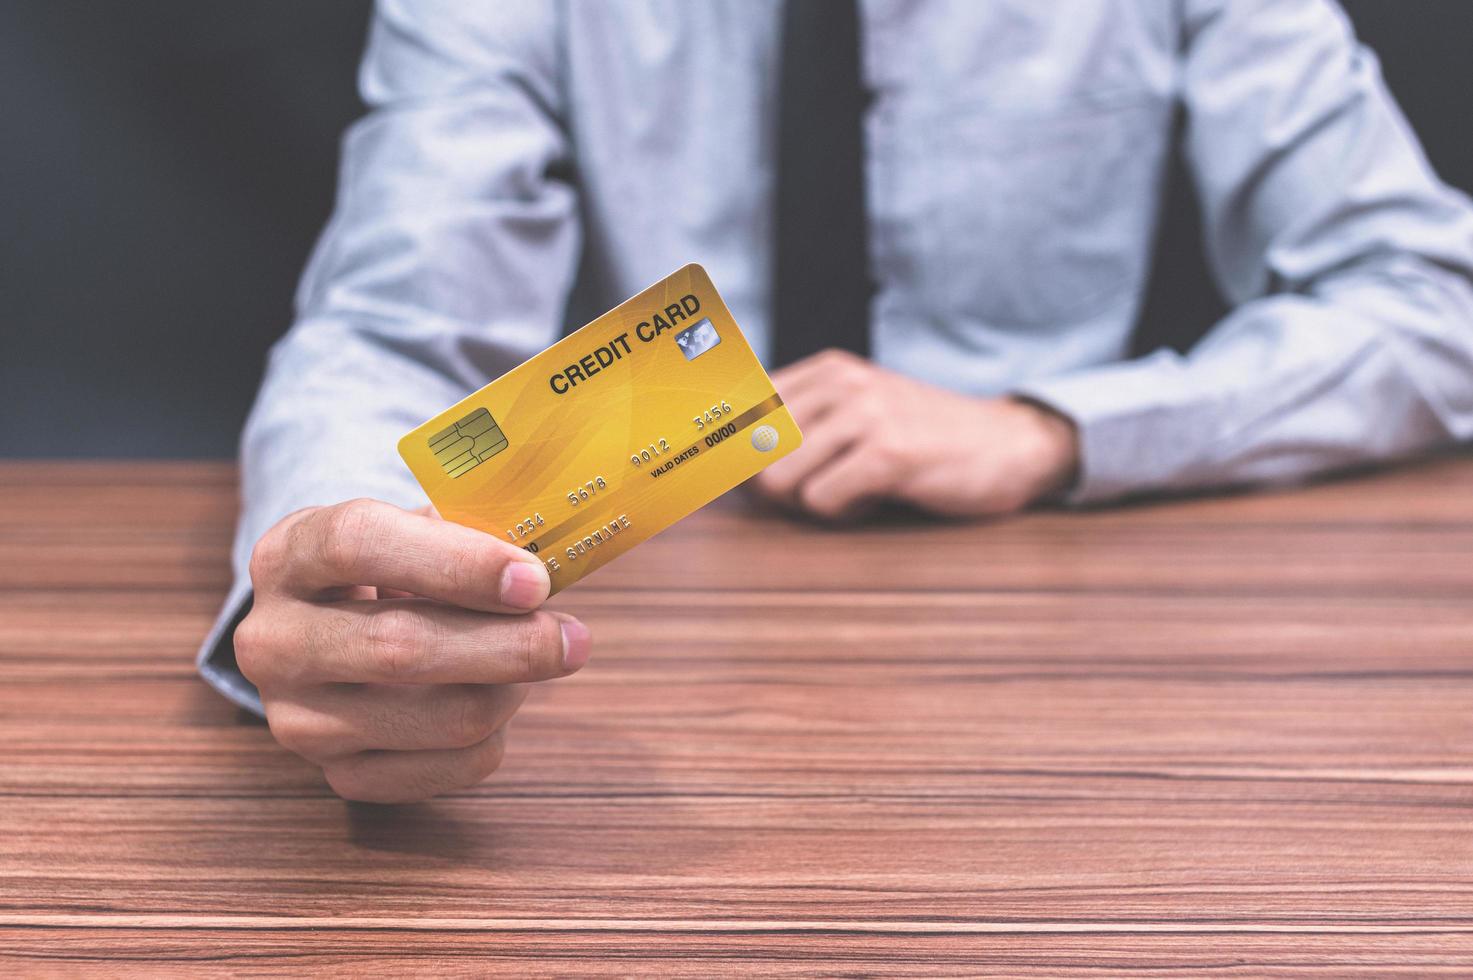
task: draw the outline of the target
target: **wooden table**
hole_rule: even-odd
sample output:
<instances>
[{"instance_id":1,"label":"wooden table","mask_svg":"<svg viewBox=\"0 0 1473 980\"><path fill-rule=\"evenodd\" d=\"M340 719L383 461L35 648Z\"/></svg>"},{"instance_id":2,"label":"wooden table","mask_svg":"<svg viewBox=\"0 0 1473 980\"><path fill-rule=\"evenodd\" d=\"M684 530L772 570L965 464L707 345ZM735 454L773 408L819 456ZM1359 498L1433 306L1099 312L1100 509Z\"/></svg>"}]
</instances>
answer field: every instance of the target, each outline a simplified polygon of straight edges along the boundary
<instances>
[{"instance_id":1,"label":"wooden table","mask_svg":"<svg viewBox=\"0 0 1473 980\"><path fill-rule=\"evenodd\" d=\"M713 973L1344 975L1377 967L1466 975L1473 971L1473 461L1452 459L1308 490L1083 513L1044 513L986 526L894 525L836 532L749 515L734 501L712 506L555 601L592 624L596 659L578 676L537 691L516 723L505 769L480 789L410 808L347 806L257 724L197 681L190 661L225 589L235 473L228 465L0 465L0 972L224 969L709 975Z\"/></svg>"}]
</instances>

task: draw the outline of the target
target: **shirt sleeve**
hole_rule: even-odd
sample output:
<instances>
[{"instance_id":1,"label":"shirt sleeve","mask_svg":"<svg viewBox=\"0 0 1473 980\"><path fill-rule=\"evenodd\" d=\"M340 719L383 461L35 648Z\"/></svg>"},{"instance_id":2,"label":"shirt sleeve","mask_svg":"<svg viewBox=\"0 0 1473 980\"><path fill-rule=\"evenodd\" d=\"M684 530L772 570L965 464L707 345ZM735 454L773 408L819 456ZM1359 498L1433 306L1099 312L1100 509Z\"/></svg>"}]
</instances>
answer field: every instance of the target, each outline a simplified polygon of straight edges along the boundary
<instances>
[{"instance_id":1,"label":"shirt sleeve","mask_svg":"<svg viewBox=\"0 0 1473 980\"><path fill-rule=\"evenodd\" d=\"M351 128L344 141L337 204L299 286L295 324L270 354L265 380L243 433L241 451L242 507L232 553L235 583L197 661L202 675L231 700L259 713L259 696L235 668L232 636L251 599L247 566L255 541L280 518L303 507L368 496L411 507L425 499L395 451L399 436L549 343L559 334L580 251L575 192L566 178L568 153L557 78L556 6L533 0L470 5L453 0L381 0L376 9L359 81L370 114Z\"/></svg>"},{"instance_id":2,"label":"shirt sleeve","mask_svg":"<svg viewBox=\"0 0 1473 980\"><path fill-rule=\"evenodd\" d=\"M1134 493L1295 480L1321 471L1397 457L1473 435L1473 208L1466 197L1439 182L1384 83L1374 54L1358 44L1342 11L1329 0L1186 0L1180 91L1186 118L1184 149L1201 203L1208 263L1234 310L1184 357L1169 351L1026 385L1019 391L1072 417L1079 427L1082 459L1075 502L1095 502Z\"/></svg>"}]
</instances>

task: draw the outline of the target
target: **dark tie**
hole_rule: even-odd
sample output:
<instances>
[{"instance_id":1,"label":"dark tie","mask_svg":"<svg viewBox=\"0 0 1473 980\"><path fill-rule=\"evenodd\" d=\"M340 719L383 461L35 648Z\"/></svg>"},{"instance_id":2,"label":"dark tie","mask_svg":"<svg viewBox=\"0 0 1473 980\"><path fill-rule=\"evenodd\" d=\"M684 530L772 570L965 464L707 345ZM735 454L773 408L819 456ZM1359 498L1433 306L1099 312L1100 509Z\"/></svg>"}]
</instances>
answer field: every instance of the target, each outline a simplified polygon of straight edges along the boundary
<instances>
[{"instance_id":1,"label":"dark tie","mask_svg":"<svg viewBox=\"0 0 1473 980\"><path fill-rule=\"evenodd\" d=\"M862 122L867 98L861 82L859 22L856 0L786 0L782 29L778 133L772 364L779 367L829 346L869 355L869 304L872 288L868 270Z\"/></svg>"}]
</instances>

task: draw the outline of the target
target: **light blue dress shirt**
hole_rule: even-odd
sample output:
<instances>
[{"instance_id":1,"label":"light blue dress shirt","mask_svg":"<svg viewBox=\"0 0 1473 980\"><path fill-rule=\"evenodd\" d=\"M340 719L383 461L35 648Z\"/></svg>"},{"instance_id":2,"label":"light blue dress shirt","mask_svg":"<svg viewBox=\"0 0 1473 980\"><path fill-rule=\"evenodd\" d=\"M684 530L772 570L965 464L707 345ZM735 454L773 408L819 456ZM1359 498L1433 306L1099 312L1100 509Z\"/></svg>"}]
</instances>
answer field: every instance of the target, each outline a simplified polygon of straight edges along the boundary
<instances>
[{"instance_id":1,"label":"light blue dress shirt","mask_svg":"<svg viewBox=\"0 0 1473 980\"><path fill-rule=\"evenodd\" d=\"M1129 493L1284 480L1473 437L1473 208L1438 180L1342 12L1328 0L864 0L864 75L876 95L866 119L874 358L882 365L964 393L1025 392L1071 417L1080 429L1082 460L1076 501L1104 501ZM409 506L424 500L394 451L398 436L605 309L690 261L704 263L760 355L768 349L779 0L382 0L375 16L360 82L371 112L345 136L338 205L300 285L297 322L277 347L243 438L243 510L233 557L238 580L200 658L206 676L235 701L259 711L255 690L231 666L229 621L250 595L245 565L259 535L292 509L366 495ZM1176 109L1184 110L1184 149L1204 212L1206 254L1233 311L1191 351L1125 359L1145 288Z\"/></svg>"}]
</instances>

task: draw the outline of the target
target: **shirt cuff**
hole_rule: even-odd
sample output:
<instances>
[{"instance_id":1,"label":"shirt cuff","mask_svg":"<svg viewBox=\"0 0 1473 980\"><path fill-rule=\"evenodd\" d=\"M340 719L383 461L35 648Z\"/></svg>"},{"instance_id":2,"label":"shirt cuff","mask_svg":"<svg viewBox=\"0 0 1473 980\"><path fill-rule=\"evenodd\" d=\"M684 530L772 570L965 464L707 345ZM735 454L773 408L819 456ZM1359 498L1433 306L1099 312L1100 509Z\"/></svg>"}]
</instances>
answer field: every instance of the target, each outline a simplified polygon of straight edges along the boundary
<instances>
[{"instance_id":1,"label":"shirt cuff","mask_svg":"<svg viewBox=\"0 0 1473 980\"><path fill-rule=\"evenodd\" d=\"M1209 434L1202 431L1201 413L1178 410L1193 399L1182 389L1185 380L1179 356L1170 351L1161 351L1141 359L1098 367L1020 386L1012 394L1037 401L1070 419L1077 427L1079 442L1078 477L1064 501L1071 505L1087 505L1113 500L1127 495L1170 488L1174 477L1191 467L1193 446L1199 446Z\"/></svg>"},{"instance_id":2,"label":"shirt cuff","mask_svg":"<svg viewBox=\"0 0 1473 980\"><path fill-rule=\"evenodd\" d=\"M253 593L248 580L242 580L235 583L197 656L196 667L203 679L232 702L260 716L265 716L258 690L240 672L236 664L233 637L235 629L251 609Z\"/></svg>"}]
</instances>

